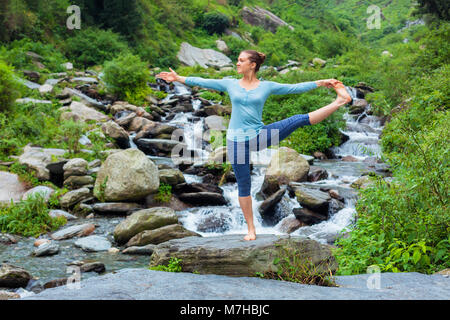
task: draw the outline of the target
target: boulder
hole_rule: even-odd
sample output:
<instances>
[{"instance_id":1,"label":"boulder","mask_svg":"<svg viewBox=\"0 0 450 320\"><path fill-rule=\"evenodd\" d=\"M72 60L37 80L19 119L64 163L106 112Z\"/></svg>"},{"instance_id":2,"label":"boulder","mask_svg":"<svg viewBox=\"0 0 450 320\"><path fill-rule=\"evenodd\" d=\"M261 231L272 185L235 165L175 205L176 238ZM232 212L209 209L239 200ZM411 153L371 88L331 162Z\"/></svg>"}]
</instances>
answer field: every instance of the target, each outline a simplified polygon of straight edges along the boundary
<instances>
[{"instance_id":1,"label":"boulder","mask_svg":"<svg viewBox=\"0 0 450 320\"><path fill-rule=\"evenodd\" d=\"M102 201L112 201L135 200L143 198L147 195L157 191L160 184L158 170L157 166L141 151L137 149L128 149L111 154L103 163L98 173L94 188L94 196Z\"/></svg>"},{"instance_id":2,"label":"boulder","mask_svg":"<svg viewBox=\"0 0 450 320\"><path fill-rule=\"evenodd\" d=\"M211 192L196 192L194 193L182 193L178 195L178 197L181 201L186 202L190 204L201 206L206 206L210 205L212 206L217 205L219 206L228 204L227 203L227 202L223 195L219 193Z\"/></svg>"},{"instance_id":3,"label":"boulder","mask_svg":"<svg viewBox=\"0 0 450 320\"><path fill-rule=\"evenodd\" d=\"M88 163L85 159L79 158L73 158L66 162L63 167L64 173L64 179L66 179L71 176L83 176L87 174L88 168Z\"/></svg>"},{"instance_id":4,"label":"boulder","mask_svg":"<svg viewBox=\"0 0 450 320\"><path fill-rule=\"evenodd\" d=\"M93 185L95 181L93 177L88 175L84 176L71 176L66 179L63 184L68 187L72 189L80 188L87 185Z\"/></svg>"},{"instance_id":5,"label":"boulder","mask_svg":"<svg viewBox=\"0 0 450 320\"><path fill-rule=\"evenodd\" d=\"M227 235L215 237L189 237L167 241L156 246L150 260L150 266L167 265L172 256L182 260L182 272L197 272L201 274L210 274L249 277L254 277L256 273L275 272L279 269L273 262L276 257L280 257L280 249L284 247L297 249L298 257L310 259L320 273L324 272L329 274L329 270L336 271L337 263L331 252L331 247L303 237L282 236L262 234L257 236L256 240L250 241L243 240L243 235Z\"/></svg>"},{"instance_id":6,"label":"boulder","mask_svg":"<svg viewBox=\"0 0 450 320\"><path fill-rule=\"evenodd\" d=\"M60 198L60 203L61 207L66 208L72 207L74 205L82 201L91 197L92 196L91 192L88 187L84 187L82 188L73 190L66 193L62 196Z\"/></svg>"},{"instance_id":7,"label":"boulder","mask_svg":"<svg viewBox=\"0 0 450 320\"><path fill-rule=\"evenodd\" d=\"M293 211L294 214L296 219L300 221L305 225L311 225L319 223L326 220L326 216L317 213L307 208L294 208Z\"/></svg>"},{"instance_id":8,"label":"boulder","mask_svg":"<svg viewBox=\"0 0 450 320\"><path fill-rule=\"evenodd\" d=\"M62 216L64 216L69 222L69 220L73 220L77 219L77 217L63 210L54 209L49 211L49 216L53 217L51 218L56 218Z\"/></svg>"},{"instance_id":9,"label":"boulder","mask_svg":"<svg viewBox=\"0 0 450 320\"><path fill-rule=\"evenodd\" d=\"M310 168L307 179L310 182L314 182L328 178L328 172L324 169L320 167L314 166L310 166Z\"/></svg>"},{"instance_id":10,"label":"boulder","mask_svg":"<svg viewBox=\"0 0 450 320\"><path fill-rule=\"evenodd\" d=\"M188 66L193 66L197 64L204 68L213 67L221 68L221 67L233 65L233 63L230 58L218 51L211 49L203 49L195 47L186 42L182 42L180 48L179 52L177 53L177 57L179 61Z\"/></svg>"},{"instance_id":11,"label":"boulder","mask_svg":"<svg viewBox=\"0 0 450 320\"><path fill-rule=\"evenodd\" d=\"M148 244L159 244L166 241L173 239L177 239L192 236L202 236L197 233L189 230L188 230L179 224L171 224L156 229L150 230L145 230L139 233L134 236L128 241L126 245L127 247L136 246L144 246Z\"/></svg>"},{"instance_id":12,"label":"boulder","mask_svg":"<svg viewBox=\"0 0 450 320\"><path fill-rule=\"evenodd\" d=\"M92 235L82 238L78 239L74 244L75 246L80 248L84 251L87 252L91 252L108 251L111 247L111 243L104 237L96 235Z\"/></svg>"},{"instance_id":13,"label":"boulder","mask_svg":"<svg viewBox=\"0 0 450 320\"><path fill-rule=\"evenodd\" d=\"M0 203L2 202L10 204L12 199L15 203L21 200L23 196L27 191L27 185L20 180L18 175L16 174L4 171L0 171Z\"/></svg>"},{"instance_id":14,"label":"boulder","mask_svg":"<svg viewBox=\"0 0 450 320\"><path fill-rule=\"evenodd\" d=\"M276 221L275 212L275 207L280 201L284 195L286 190L286 187L284 187L279 190L270 196L265 200L263 201L258 209L259 212L262 218L266 225L274 225L279 221Z\"/></svg>"},{"instance_id":15,"label":"boulder","mask_svg":"<svg viewBox=\"0 0 450 320\"><path fill-rule=\"evenodd\" d=\"M171 185L175 185L186 182L182 172L178 169L162 169L160 170L159 171L159 175L160 183L163 183Z\"/></svg>"},{"instance_id":16,"label":"boulder","mask_svg":"<svg viewBox=\"0 0 450 320\"><path fill-rule=\"evenodd\" d=\"M114 238L117 243L122 244L126 243L130 239L137 234L145 230L151 230L172 224L178 223L178 217L173 209L165 207L155 207L151 208L145 209L134 212L124 220L118 224L114 230Z\"/></svg>"},{"instance_id":17,"label":"boulder","mask_svg":"<svg viewBox=\"0 0 450 320\"><path fill-rule=\"evenodd\" d=\"M264 181L261 190L262 194L267 197L279 190L279 186L283 184L287 184L292 181L297 182L306 181L310 167L307 160L294 150L286 147L280 147L277 152L273 155L265 174Z\"/></svg>"},{"instance_id":18,"label":"boulder","mask_svg":"<svg viewBox=\"0 0 450 320\"><path fill-rule=\"evenodd\" d=\"M82 103L77 101L72 101L72 102L69 107L70 111L78 116L81 121L85 121L92 120L101 122L102 121L108 121L109 117L93 108L89 107Z\"/></svg>"},{"instance_id":19,"label":"boulder","mask_svg":"<svg viewBox=\"0 0 450 320\"><path fill-rule=\"evenodd\" d=\"M19 163L25 165L36 173L36 177L40 180L50 180L51 175L50 170L46 168L50 163L57 161L64 159L63 156L67 151L63 149L56 149L36 147L32 147L31 145L26 145L23 150L23 154L19 158Z\"/></svg>"},{"instance_id":20,"label":"boulder","mask_svg":"<svg viewBox=\"0 0 450 320\"><path fill-rule=\"evenodd\" d=\"M40 245L34 250L33 255L37 257L44 256L48 256L56 254L59 252L59 246L57 243L50 241L49 242L45 242Z\"/></svg>"},{"instance_id":21,"label":"boulder","mask_svg":"<svg viewBox=\"0 0 450 320\"><path fill-rule=\"evenodd\" d=\"M0 287L13 288L26 287L29 281L32 277L30 273L24 269L20 267L5 263L3 263L0 268Z\"/></svg>"},{"instance_id":22,"label":"boulder","mask_svg":"<svg viewBox=\"0 0 450 320\"><path fill-rule=\"evenodd\" d=\"M308 208L325 216L328 216L329 202L331 199L330 195L326 192L321 191L316 189L308 188L304 186L294 186L294 192L298 202L304 207Z\"/></svg>"},{"instance_id":23,"label":"boulder","mask_svg":"<svg viewBox=\"0 0 450 320\"><path fill-rule=\"evenodd\" d=\"M305 226L306 224L299 220L294 216L292 216L290 215L282 220L280 224L279 229L282 232L284 232L289 234L295 231L301 227Z\"/></svg>"},{"instance_id":24,"label":"boulder","mask_svg":"<svg viewBox=\"0 0 450 320\"><path fill-rule=\"evenodd\" d=\"M121 252L122 254L148 255L148 256L152 255L154 249L156 245L150 244L143 246L132 246L125 249Z\"/></svg>"},{"instance_id":25,"label":"boulder","mask_svg":"<svg viewBox=\"0 0 450 320\"><path fill-rule=\"evenodd\" d=\"M118 124L112 120L110 120L102 125L101 128L104 134L114 139L118 146L121 148L125 149L130 148L129 136L127 131L124 129Z\"/></svg>"},{"instance_id":26,"label":"boulder","mask_svg":"<svg viewBox=\"0 0 450 320\"><path fill-rule=\"evenodd\" d=\"M251 7L244 6L241 12L242 18L245 23L255 26L260 26L267 30L271 31L272 33L276 33L277 28L280 26L288 26L291 31L295 29L287 23L271 12L260 7L259 6Z\"/></svg>"},{"instance_id":27,"label":"boulder","mask_svg":"<svg viewBox=\"0 0 450 320\"><path fill-rule=\"evenodd\" d=\"M76 236L82 237L91 234L95 229L95 225L93 224L88 223L86 224L76 225L65 228L61 230L59 230L50 235L53 240L63 240L72 238Z\"/></svg>"},{"instance_id":28,"label":"boulder","mask_svg":"<svg viewBox=\"0 0 450 320\"><path fill-rule=\"evenodd\" d=\"M124 202L109 202L107 203L96 203L92 205L92 209L97 213L103 215L107 215L111 214L116 215L128 215L133 212L142 209L142 205L136 203Z\"/></svg>"}]
</instances>

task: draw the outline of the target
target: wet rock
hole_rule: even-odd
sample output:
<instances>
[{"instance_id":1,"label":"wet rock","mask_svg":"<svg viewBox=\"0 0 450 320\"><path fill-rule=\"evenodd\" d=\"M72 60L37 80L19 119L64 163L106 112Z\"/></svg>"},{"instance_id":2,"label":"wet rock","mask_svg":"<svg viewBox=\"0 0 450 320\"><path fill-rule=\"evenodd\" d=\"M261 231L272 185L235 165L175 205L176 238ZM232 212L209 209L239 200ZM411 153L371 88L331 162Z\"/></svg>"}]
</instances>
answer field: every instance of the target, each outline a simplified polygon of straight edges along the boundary
<instances>
[{"instance_id":1,"label":"wet rock","mask_svg":"<svg viewBox=\"0 0 450 320\"><path fill-rule=\"evenodd\" d=\"M107 250L111 248L112 244L104 237L96 235L92 235L90 236L84 237L77 240L74 244L77 247L81 248L83 251L90 252L109 251Z\"/></svg>"},{"instance_id":2,"label":"wet rock","mask_svg":"<svg viewBox=\"0 0 450 320\"><path fill-rule=\"evenodd\" d=\"M3 263L0 268L0 287L13 288L26 287L27 284L32 277L30 273L24 269L20 267L5 263Z\"/></svg>"},{"instance_id":3,"label":"wet rock","mask_svg":"<svg viewBox=\"0 0 450 320\"><path fill-rule=\"evenodd\" d=\"M323 160L327 159L327 157L324 153L317 151L313 153L314 158L316 159Z\"/></svg>"},{"instance_id":4,"label":"wet rock","mask_svg":"<svg viewBox=\"0 0 450 320\"><path fill-rule=\"evenodd\" d=\"M159 176L157 167L142 151L135 149L127 149L109 155L102 165L97 175L94 190L94 194L96 198L106 201L110 201L137 200L157 191L159 187Z\"/></svg>"},{"instance_id":5,"label":"wet rock","mask_svg":"<svg viewBox=\"0 0 450 320\"><path fill-rule=\"evenodd\" d=\"M152 255L153 251L156 246L157 245L151 244L147 244L149 245L141 246L132 246L127 248L122 251L123 254L138 255Z\"/></svg>"},{"instance_id":6,"label":"wet rock","mask_svg":"<svg viewBox=\"0 0 450 320\"><path fill-rule=\"evenodd\" d=\"M95 229L95 225L94 224L86 223L88 224L84 224L71 226L55 232L51 234L51 238L54 240L62 240L72 238L77 236L80 237L86 236L92 233Z\"/></svg>"},{"instance_id":7,"label":"wet rock","mask_svg":"<svg viewBox=\"0 0 450 320\"><path fill-rule=\"evenodd\" d=\"M175 140L161 139L152 139L142 138L134 141L138 148L148 155L165 156L171 155L173 149L176 147L178 151L182 151L187 149L187 144Z\"/></svg>"},{"instance_id":8,"label":"wet rock","mask_svg":"<svg viewBox=\"0 0 450 320\"><path fill-rule=\"evenodd\" d=\"M327 216L329 207L329 202L331 198L328 193L318 190L310 188L303 186L294 186L294 192L297 200L302 206L310 209Z\"/></svg>"},{"instance_id":9,"label":"wet rock","mask_svg":"<svg viewBox=\"0 0 450 320\"><path fill-rule=\"evenodd\" d=\"M40 245L34 250L33 255L37 257L45 256L49 256L57 254L59 251L59 246L57 243L50 241L49 242L45 242Z\"/></svg>"},{"instance_id":10,"label":"wet rock","mask_svg":"<svg viewBox=\"0 0 450 320\"><path fill-rule=\"evenodd\" d=\"M145 230L151 230L162 227L166 225L174 224L178 223L178 217L173 209L162 207L156 207L147 209L140 210L133 213L124 220L118 224L114 230L114 238L117 243L122 244L126 243L130 239L137 234Z\"/></svg>"},{"instance_id":11,"label":"wet rock","mask_svg":"<svg viewBox=\"0 0 450 320\"><path fill-rule=\"evenodd\" d=\"M198 192L194 193L182 193L178 195L178 196L181 201L189 203L195 205L200 205L204 206L213 205L211 206L218 205L225 205L228 203L227 202L223 195L218 193L210 192Z\"/></svg>"},{"instance_id":12,"label":"wet rock","mask_svg":"<svg viewBox=\"0 0 450 320\"><path fill-rule=\"evenodd\" d=\"M0 233L0 244L8 245L17 243L18 240L12 235L7 233Z\"/></svg>"},{"instance_id":13,"label":"wet rock","mask_svg":"<svg viewBox=\"0 0 450 320\"><path fill-rule=\"evenodd\" d=\"M126 247L135 246L143 246L149 244L157 244L173 239L177 239L192 236L200 236L198 233L188 230L179 224L172 224L155 229L151 230L146 230L139 233L134 236L127 242Z\"/></svg>"},{"instance_id":14,"label":"wet rock","mask_svg":"<svg viewBox=\"0 0 450 320\"><path fill-rule=\"evenodd\" d=\"M92 272L101 273L105 272L106 269L104 263L97 261L90 262L86 261L74 261L70 263L67 265L72 266L76 266L80 268L80 272Z\"/></svg>"},{"instance_id":15,"label":"wet rock","mask_svg":"<svg viewBox=\"0 0 450 320\"><path fill-rule=\"evenodd\" d=\"M297 219L306 225L311 225L319 223L326 220L326 216L323 215L315 212L307 208L294 208L293 211L294 214L296 219Z\"/></svg>"},{"instance_id":16,"label":"wet rock","mask_svg":"<svg viewBox=\"0 0 450 320\"><path fill-rule=\"evenodd\" d=\"M103 124L101 128L104 134L114 139L117 144L120 148L125 149L130 148L129 136L127 132L118 124L112 120L109 121Z\"/></svg>"},{"instance_id":17,"label":"wet rock","mask_svg":"<svg viewBox=\"0 0 450 320\"><path fill-rule=\"evenodd\" d=\"M351 183L350 187L354 188L355 189L364 189L368 187L374 183L370 178L369 176L362 176Z\"/></svg>"},{"instance_id":18,"label":"wet rock","mask_svg":"<svg viewBox=\"0 0 450 320\"><path fill-rule=\"evenodd\" d=\"M288 216L282 220L280 224L279 229L282 232L284 232L289 234L295 231L301 227L307 225L296 218L291 216Z\"/></svg>"},{"instance_id":19,"label":"wet rock","mask_svg":"<svg viewBox=\"0 0 450 320\"><path fill-rule=\"evenodd\" d=\"M107 203L96 203L92 205L92 209L97 213L103 215L113 214L116 215L128 215L135 211L142 209L143 209L142 205L136 203L122 202L109 202Z\"/></svg>"},{"instance_id":20,"label":"wet rock","mask_svg":"<svg viewBox=\"0 0 450 320\"><path fill-rule=\"evenodd\" d=\"M311 165L307 180L310 182L315 182L321 180L327 179L328 177L328 172L324 169L320 167L312 166Z\"/></svg>"},{"instance_id":21,"label":"wet rock","mask_svg":"<svg viewBox=\"0 0 450 320\"><path fill-rule=\"evenodd\" d=\"M0 290L0 300L16 299L20 298L20 294L16 293L17 292L12 292L4 290Z\"/></svg>"},{"instance_id":22,"label":"wet rock","mask_svg":"<svg viewBox=\"0 0 450 320\"><path fill-rule=\"evenodd\" d=\"M259 212L264 222L268 225L275 225L277 221L274 220L275 207L280 201L284 195L286 191L286 187L282 187L282 188L270 196L265 200L263 201L258 209Z\"/></svg>"},{"instance_id":23,"label":"wet rock","mask_svg":"<svg viewBox=\"0 0 450 320\"><path fill-rule=\"evenodd\" d=\"M48 281L43 285L44 289L48 289L57 287L67 285L69 282L69 278L58 278L60 279L56 279Z\"/></svg>"},{"instance_id":24,"label":"wet rock","mask_svg":"<svg viewBox=\"0 0 450 320\"><path fill-rule=\"evenodd\" d=\"M230 217L221 212L220 213L216 213L205 216L204 218L200 219L200 221L197 225L196 229L201 232L224 232L228 230L229 229Z\"/></svg>"},{"instance_id":25,"label":"wet rock","mask_svg":"<svg viewBox=\"0 0 450 320\"><path fill-rule=\"evenodd\" d=\"M171 185L175 185L186 182L182 172L178 169L162 169L160 170L159 171L159 175L160 183L163 183Z\"/></svg>"},{"instance_id":26,"label":"wet rock","mask_svg":"<svg viewBox=\"0 0 450 320\"><path fill-rule=\"evenodd\" d=\"M342 159L342 161L351 162L356 162L360 161L356 158L350 155L342 157L341 161Z\"/></svg>"}]
</instances>

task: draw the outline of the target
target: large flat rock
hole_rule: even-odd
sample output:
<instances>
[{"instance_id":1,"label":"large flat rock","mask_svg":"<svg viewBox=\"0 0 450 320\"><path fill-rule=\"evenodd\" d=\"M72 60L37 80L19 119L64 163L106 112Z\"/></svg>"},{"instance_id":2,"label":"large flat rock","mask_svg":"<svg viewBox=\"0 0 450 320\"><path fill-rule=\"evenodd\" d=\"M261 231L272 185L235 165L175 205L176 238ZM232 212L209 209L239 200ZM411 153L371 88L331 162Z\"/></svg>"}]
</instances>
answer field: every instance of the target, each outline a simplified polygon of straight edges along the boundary
<instances>
[{"instance_id":1,"label":"large flat rock","mask_svg":"<svg viewBox=\"0 0 450 320\"><path fill-rule=\"evenodd\" d=\"M442 275L426 275L418 273L380 273L380 289L371 289L367 287L368 279L374 274L365 274L349 276L335 276L336 283L341 287L326 287L251 277L232 277L217 275L202 275L187 273L176 273L134 268L135 269L122 269L117 272L89 278L80 282L78 289L62 286L45 290L38 294L23 298L23 300L118 300L242 300L250 299L255 300L261 299L266 300L379 300L383 299L396 300L418 299L423 300L450 300L450 278Z\"/></svg>"},{"instance_id":2,"label":"large flat rock","mask_svg":"<svg viewBox=\"0 0 450 320\"><path fill-rule=\"evenodd\" d=\"M247 241L243 239L243 235L238 234L213 237L188 237L180 239L175 239L164 242L156 246L150 260L150 266L167 265L172 256L182 260L182 272L197 272L201 274L215 274L235 276L253 276L258 272L278 271L278 266L273 264L274 259L280 256L281 247L294 248L297 252L297 256L309 259L314 263L318 270L327 273L330 268L333 272L337 266L335 259L331 254L331 247L310 239L298 236L294 237L266 234L257 235L257 239L253 241Z\"/></svg>"}]
</instances>

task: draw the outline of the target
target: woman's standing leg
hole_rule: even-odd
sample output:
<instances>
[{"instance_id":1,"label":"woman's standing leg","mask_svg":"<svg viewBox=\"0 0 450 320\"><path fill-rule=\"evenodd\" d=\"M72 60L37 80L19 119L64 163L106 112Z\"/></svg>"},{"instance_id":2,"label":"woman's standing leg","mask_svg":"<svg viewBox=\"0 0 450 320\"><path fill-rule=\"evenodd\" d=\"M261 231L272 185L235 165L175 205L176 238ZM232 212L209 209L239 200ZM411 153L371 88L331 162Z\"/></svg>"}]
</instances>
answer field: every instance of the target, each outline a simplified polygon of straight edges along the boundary
<instances>
[{"instance_id":1,"label":"woman's standing leg","mask_svg":"<svg viewBox=\"0 0 450 320\"><path fill-rule=\"evenodd\" d=\"M250 159L249 142L247 141L243 142L239 142L227 140L227 154L235 174L238 186L238 191L239 203L248 226L248 233L244 238L244 240L256 240L256 232L253 219L252 202L250 193L251 189Z\"/></svg>"}]
</instances>

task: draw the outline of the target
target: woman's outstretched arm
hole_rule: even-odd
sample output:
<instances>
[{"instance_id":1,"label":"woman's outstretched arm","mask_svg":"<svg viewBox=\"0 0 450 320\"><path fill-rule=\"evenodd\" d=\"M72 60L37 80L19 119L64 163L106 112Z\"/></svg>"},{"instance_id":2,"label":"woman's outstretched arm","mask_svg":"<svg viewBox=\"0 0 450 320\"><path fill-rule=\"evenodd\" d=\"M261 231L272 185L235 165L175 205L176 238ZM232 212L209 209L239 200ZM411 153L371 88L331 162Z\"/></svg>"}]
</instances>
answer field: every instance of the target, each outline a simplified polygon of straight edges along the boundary
<instances>
[{"instance_id":1,"label":"woman's outstretched arm","mask_svg":"<svg viewBox=\"0 0 450 320\"><path fill-rule=\"evenodd\" d=\"M170 68L171 72L161 72L155 76L170 82L177 81L185 84L191 86L199 86L220 91L226 91L227 87L228 79L206 79L199 77L188 77L180 76Z\"/></svg>"},{"instance_id":2,"label":"woman's outstretched arm","mask_svg":"<svg viewBox=\"0 0 450 320\"><path fill-rule=\"evenodd\" d=\"M315 81L304 82L293 84L286 84L269 81L271 86L271 94L290 94L301 93L323 86L330 88L334 85L339 81L335 79L327 79L323 80L319 80Z\"/></svg>"}]
</instances>

